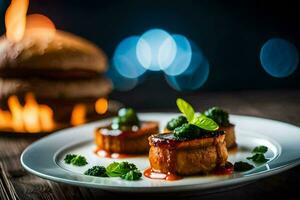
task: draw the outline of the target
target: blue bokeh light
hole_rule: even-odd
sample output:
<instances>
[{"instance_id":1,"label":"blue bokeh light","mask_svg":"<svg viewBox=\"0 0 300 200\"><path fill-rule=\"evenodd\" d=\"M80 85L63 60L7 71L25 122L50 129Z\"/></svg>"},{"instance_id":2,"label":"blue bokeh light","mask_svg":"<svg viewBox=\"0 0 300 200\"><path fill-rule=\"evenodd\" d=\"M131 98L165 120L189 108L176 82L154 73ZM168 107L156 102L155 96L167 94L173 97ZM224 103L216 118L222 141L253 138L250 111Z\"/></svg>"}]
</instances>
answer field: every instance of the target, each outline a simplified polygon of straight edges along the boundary
<instances>
[{"instance_id":1,"label":"blue bokeh light","mask_svg":"<svg viewBox=\"0 0 300 200\"><path fill-rule=\"evenodd\" d=\"M118 72L123 76L129 78L137 78L145 72L147 70L143 67L142 67L136 56L136 47L139 40L139 37L135 36L132 36L127 38L120 42L115 51L114 54L112 62Z\"/></svg>"},{"instance_id":2,"label":"blue bokeh light","mask_svg":"<svg viewBox=\"0 0 300 200\"><path fill-rule=\"evenodd\" d=\"M278 38L273 38L269 40L268 40L263 46L260 52L260 58L261 64L265 71L272 76L279 78L287 77L288 76L292 74L296 69L298 65L299 60L299 56L297 48L291 43L286 40Z\"/></svg>"},{"instance_id":3,"label":"blue bokeh light","mask_svg":"<svg viewBox=\"0 0 300 200\"><path fill-rule=\"evenodd\" d=\"M115 66L112 63L107 72L106 71L106 76L111 79L111 80L113 84L113 88L119 91L128 91L134 88L138 83L138 78L130 78L126 77L119 73Z\"/></svg>"},{"instance_id":4,"label":"blue bokeh light","mask_svg":"<svg viewBox=\"0 0 300 200\"><path fill-rule=\"evenodd\" d=\"M167 68L173 61L175 57L177 49L176 44L173 38L170 34L165 31L161 29L151 29L143 34L140 38L137 44L136 52L138 60L144 68L149 70L156 71Z\"/></svg>"},{"instance_id":5,"label":"blue bokeh light","mask_svg":"<svg viewBox=\"0 0 300 200\"><path fill-rule=\"evenodd\" d=\"M111 79L116 90L127 91L132 89L144 80L151 71L163 71L165 74L165 78L171 87L179 91L191 91L199 89L207 80L209 73L209 62L197 45L184 36L183 35L175 34L171 35L165 31L160 29L151 29L143 34L141 37L133 36L127 38L120 42L115 51L112 60L112 64L107 74Z\"/></svg>"},{"instance_id":6,"label":"blue bokeh light","mask_svg":"<svg viewBox=\"0 0 300 200\"><path fill-rule=\"evenodd\" d=\"M184 72L189 66L191 62L192 54L192 49L189 41L185 36L177 34L172 35L172 36L176 43L177 49L177 51L175 57L173 61L168 67L164 69L164 72L168 75L175 76L180 74Z\"/></svg>"},{"instance_id":7,"label":"blue bokeh light","mask_svg":"<svg viewBox=\"0 0 300 200\"><path fill-rule=\"evenodd\" d=\"M169 75L165 75L166 80L170 86L178 91L193 91L199 89L206 81L208 77L209 73L209 63L207 59L204 55L202 51L192 42L190 40L190 42L192 49L192 56L190 64L186 70L182 73L178 75L174 76Z\"/></svg>"}]
</instances>

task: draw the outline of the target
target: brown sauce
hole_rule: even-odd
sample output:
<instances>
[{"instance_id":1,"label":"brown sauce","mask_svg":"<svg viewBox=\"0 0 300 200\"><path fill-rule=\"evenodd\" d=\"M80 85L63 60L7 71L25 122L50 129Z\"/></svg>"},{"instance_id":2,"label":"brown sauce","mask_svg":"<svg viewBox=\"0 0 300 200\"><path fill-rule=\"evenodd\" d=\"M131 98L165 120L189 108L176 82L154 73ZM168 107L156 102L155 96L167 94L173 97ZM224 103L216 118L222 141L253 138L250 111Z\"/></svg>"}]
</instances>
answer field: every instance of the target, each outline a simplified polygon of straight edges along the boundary
<instances>
[{"instance_id":1,"label":"brown sauce","mask_svg":"<svg viewBox=\"0 0 300 200\"><path fill-rule=\"evenodd\" d=\"M169 172L167 174L163 173L153 172L151 168L151 166L144 171L144 176L151 179L160 179L169 181L173 181L183 179L183 177L177 175ZM224 175L230 175L232 174L234 170L233 165L229 162L228 162L224 165L226 166L219 167L216 169L210 174L207 175L219 175L217 176Z\"/></svg>"},{"instance_id":2,"label":"brown sauce","mask_svg":"<svg viewBox=\"0 0 300 200\"><path fill-rule=\"evenodd\" d=\"M178 146L176 145L184 141L189 141L189 139L179 139L175 137L173 133L162 133L164 134L159 134L152 137L151 139L154 146L159 146L166 145L172 148ZM211 132L205 132L200 135L199 138L195 138L197 139L210 138L214 138L220 135L222 135L226 133L223 131L213 131Z\"/></svg>"},{"instance_id":3,"label":"brown sauce","mask_svg":"<svg viewBox=\"0 0 300 200\"><path fill-rule=\"evenodd\" d=\"M182 179L183 177L178 176L169 172L167 174L155 172L154 173L150 167L148 168L144 171L144 176L151 179L160 179L169 181L173 181Z\"/></svg>"},{"instance_id":4,"label":"brown sauce","mask_svg":"<svg viewBox=\"0 0 300 200\"><path fill-rule=\"evenodd\" d=\"M232 163L228 162L226 162L225 166L221 166L215 169L212 174L215 175L231 175L234 171L234 167Z\"/></svg>"}]
</instances>

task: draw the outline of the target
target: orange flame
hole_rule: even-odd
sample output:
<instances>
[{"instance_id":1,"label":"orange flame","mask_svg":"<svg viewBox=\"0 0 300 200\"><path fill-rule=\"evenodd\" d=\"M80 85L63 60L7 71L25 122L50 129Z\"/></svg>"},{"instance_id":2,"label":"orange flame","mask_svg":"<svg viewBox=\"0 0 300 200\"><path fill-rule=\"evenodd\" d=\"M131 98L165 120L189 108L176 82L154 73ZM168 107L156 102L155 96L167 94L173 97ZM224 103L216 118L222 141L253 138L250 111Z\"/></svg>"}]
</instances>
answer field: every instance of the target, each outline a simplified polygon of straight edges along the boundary
<instances>
[{"instance_id":1,"label":"orange flame","mask_svg":"<svg viewBox=\"0 0 300 200\"><path fill-rule=\"evenodd\" d=\"M103 114L107 112L108 108L108 100L104 98L100 98L96 101L95 105L95 109L98 114Z\"/></svg>"},{"instance_id":2,"label":"orange flame","mask_svg":"<svg viewBox=\"0 0 300 200\"><path fill-rule=\"evenodd\" d=\"M12 114L12 126L14 130L20 132L24 130L23 124L22 111L23 109L17 97L18 96L10 96L8 100L8 106Z\"/></svg>"},{"instance_id":3,"label":"orange flame","mask_svg":"<svg viewBox=\"0 0 300 200\"><path fill-rule=\"evenodd\" d=\"M29 3L29 0L12 0L10 5L7 10L5 14L6 35L9 40L16 41L20 41L23 37L25 32L26 24L26 15Z\"/></svg>"},{"instance_id":4,"label":"orange flame","mask_svg":"<svg viewBox=\"0 0 300 200\"><path fill-rule=\"evenodd\" d=\"M71 117L71 125L75 126L83 124L86 122L86 106L83 104L78 104L74 106Z\"/></svg>"},{"instance_id":5,"label":"orange flame","mask_svg":"<svg viewBox=\"0 0 300 200\"><path fill-rule=\"evenodd\" d=\"M0 109L0 130L13 130L17 132L27 132L32 133L45 132L49 132L54 130L58 127L54 119L54 113L52 109L47 105L39 104L32 93L28 93L25 97L25 102L24 106L22 106L17 96L13 95L8 98L8 105L9 111ZM74 106L71 117L71 125L75 126L83 124L87 122L87 108L85 104L78 104ZM101 115L106 113L108 109L108 100L104 98L99 98L95 104L95 109L97 113Z\"/></svg>"},{"instance_id":6,"label":"orange flame","mask_svg":"<svg viewBox=\"0 0 300 200\"><path fill-rule=\"evenodd\" d=\"M3 127L5 129L9 129L11 127L12 117L10 112L8 111L4 111L0 109L0 127Z\"/></svg>"},{"instance_id":7,"label":"orange flame","mask_svg":"<svg viewBox=\"0 0 300 200\"><path fill-rule=\"evenodd\" d=\"M50 37L55 34L55 26L53 22L47 17L43 15L39 14L33 14L26 16L27 11L29 2L29 0L12 0L10 5L7 10L5 15L6 35L9 40L16 42L20 41L29 30L31 35L32 34L40 35Z\"/></svg>"},{"instance_id":8,"label":"orange flame","mask_svg":"<svg viewBox=\"0 0 300 200\"><path fill-rule=\"evenodd\" d=\"M25 129L29 132L40 132L41 130L40 124L39 121L39 107L33 96L33 94L27 94L25 100L26 98L26 102L23 111L22 115L24 126L25 124Z\"/></svg>"},{"instance_id":9,"label":"orange flame","mask_svg":"<svg viewBox=\"0 0 300 200\"><path fill-rule=\"evenodd\" d=\"M20 103L18 98L14 95L9 97L8 102L9 111L4 111L0 109L0 129L12 129L17 132L27 132L34 133L47 131L51 131L55 129L55 123L52 110L49 106L45 105L39 105L35 99L33 94L30 93L25 96L25 104L23 107Z\"/></svg>"},{"instance_id":10,"label":"orange flame","mask_svg":"<svg viewBox=\"0 0 300 200\"><path fill-rule=\"evenodd\" d=\"M55 123L53 119L54 119L54 114L52 110L49 106L45 105L40 105L40 121L42 130L47 131L51 131L55 129Z\"/></svg>"}]
</instances>

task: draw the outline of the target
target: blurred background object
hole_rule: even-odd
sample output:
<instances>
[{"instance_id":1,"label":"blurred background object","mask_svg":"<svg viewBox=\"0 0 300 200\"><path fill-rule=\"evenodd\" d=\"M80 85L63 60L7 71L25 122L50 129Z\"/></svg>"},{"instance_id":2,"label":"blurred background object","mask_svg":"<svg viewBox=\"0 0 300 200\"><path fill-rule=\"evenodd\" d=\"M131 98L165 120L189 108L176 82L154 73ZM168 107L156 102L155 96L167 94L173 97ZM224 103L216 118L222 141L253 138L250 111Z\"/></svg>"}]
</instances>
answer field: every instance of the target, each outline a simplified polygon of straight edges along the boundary
<instances>
[{"instance_id":1,"label":"blurred background object","mask_svg":"<svg viewBox=\"0 0 300 200\"><path fill-rule=\"evenodd\" d=\"M299 16L298 7L294 1L275 2L271 1L232 1L226 2L218 0L206 1L155 1L150 0L140 1L96 1L88 0L84 1L76 0L72 1L72 10L69 1L45 0L43 1L30 1L28 13L42 13L50 18L57 28L71 32L93 41L107 53L111 67L107 75L113 79L115 89L110 97L121 101L126 105L142 109L153 109L172 108L176 105L169 104L175 97L186 93L191 94L200 94L207 91L224 91L262 89L285 89L300 88L300 71L298 66L299 46L299 25L297 20ZM181 44L184 52L190 49L194 52L198 52L198 57L190 58L197 65L203 67L185 71L182 76L178 76L170 70L153 71L145 70L141 64L139 58L129 60L121 56L114 56L120 54L135 55L134 44L137 44L141 36L147 32L155 29L165 31ZM4 11L9 4L9 0L2 0L1 5L1 19L4 23ZM277 40L286 41L274 45L267 42ZM176 67L182 70L185 66L181 60ZM126 70L131 66L137 66L135 71ZM183 57L188 62L190 54L186 53ZM280 72L279 66L283 66L287 71ZM281 52L290 51L289 58ZM0 29L1 33L5 32L4 25ZM168 45L164 45L166 49L168 52ZM281 65L283 59L286 65ZM126 76L119 74L123 72ZM190 42L188 46L186 40ZM169 51L171 56L173 51ZM176 66L176 62L171 64ZM188 77L193 74L193 78Z\"/></svg>"},{"instance_id":2,"label":"blurred background object","mask_svg":"<svg viewBox=\"0 0 300 200\"><path fill-rule=\"evenodd\" d=\"M0 131L36 133L48 132L70 126L71 125L75 126L106 116L117 111L118 104L108 100L107 97L112 89L111 81L104 76L108 66L107 58L103 51L91 42L73 34L56 29L54 24L47 16L40 14L33 14L27 15L27 9L29 4L29 0L13 0L7 9L5 15L5 24L6 32L0 39L0 101L1 105L0 116Z\"/></svg>"}]
</instances>

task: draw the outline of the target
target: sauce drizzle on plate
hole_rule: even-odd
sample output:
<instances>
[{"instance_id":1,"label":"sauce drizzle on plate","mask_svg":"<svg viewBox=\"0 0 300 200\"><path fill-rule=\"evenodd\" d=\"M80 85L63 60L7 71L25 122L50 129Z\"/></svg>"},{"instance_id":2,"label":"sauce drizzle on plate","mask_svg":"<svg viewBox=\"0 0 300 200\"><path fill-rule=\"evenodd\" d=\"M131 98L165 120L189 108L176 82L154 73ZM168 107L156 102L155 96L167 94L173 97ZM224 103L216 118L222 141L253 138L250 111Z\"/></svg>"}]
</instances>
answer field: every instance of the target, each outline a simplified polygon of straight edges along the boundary
<instances>
[{"instance_id":1,"label":"sauce drizzle on plate","mask_svg":"<svg viewBox=\"0 0 300 200\"><path fill-rule=\"evenodd\" d=\"M147 168L144 172L144 176L151 179L161 179L169 181L173 181L182 179L183 177L178 176L169 172L170 173L165 174L163 173L153 172L150 166L149 168Z\"/></svg>"},{"instance_id":2,"label":"sauce drizzle on plate","mask_svg":"<svg viewBox=\"0 0 300 200\"><path fill-rule=\"evenodd\" d=\"M212 174L215 175L231 175L234 171L234 167L232 163L228 162L226 162L225 166L221 166L214 170Z\"/></svg>"},{"instance_id":3,"label":"sauce drizzle on plate","mask_svg":"<svg viewBox=\"0 0 300 200\"><path fill-rule=\"evenodd\" d=\"M150 167L144 170L144 176L151 179L160 179L169 181L173 181L182 179L184 178L175 174L173 174L169 172L167 174L163 173L155 172L152 171L151 167ZM226 166L219 167L212 172L211 175L230 175L233 173L234 169L233 165L229 162L228 162L224 165Z\"/></svg>"}]
</instances>

